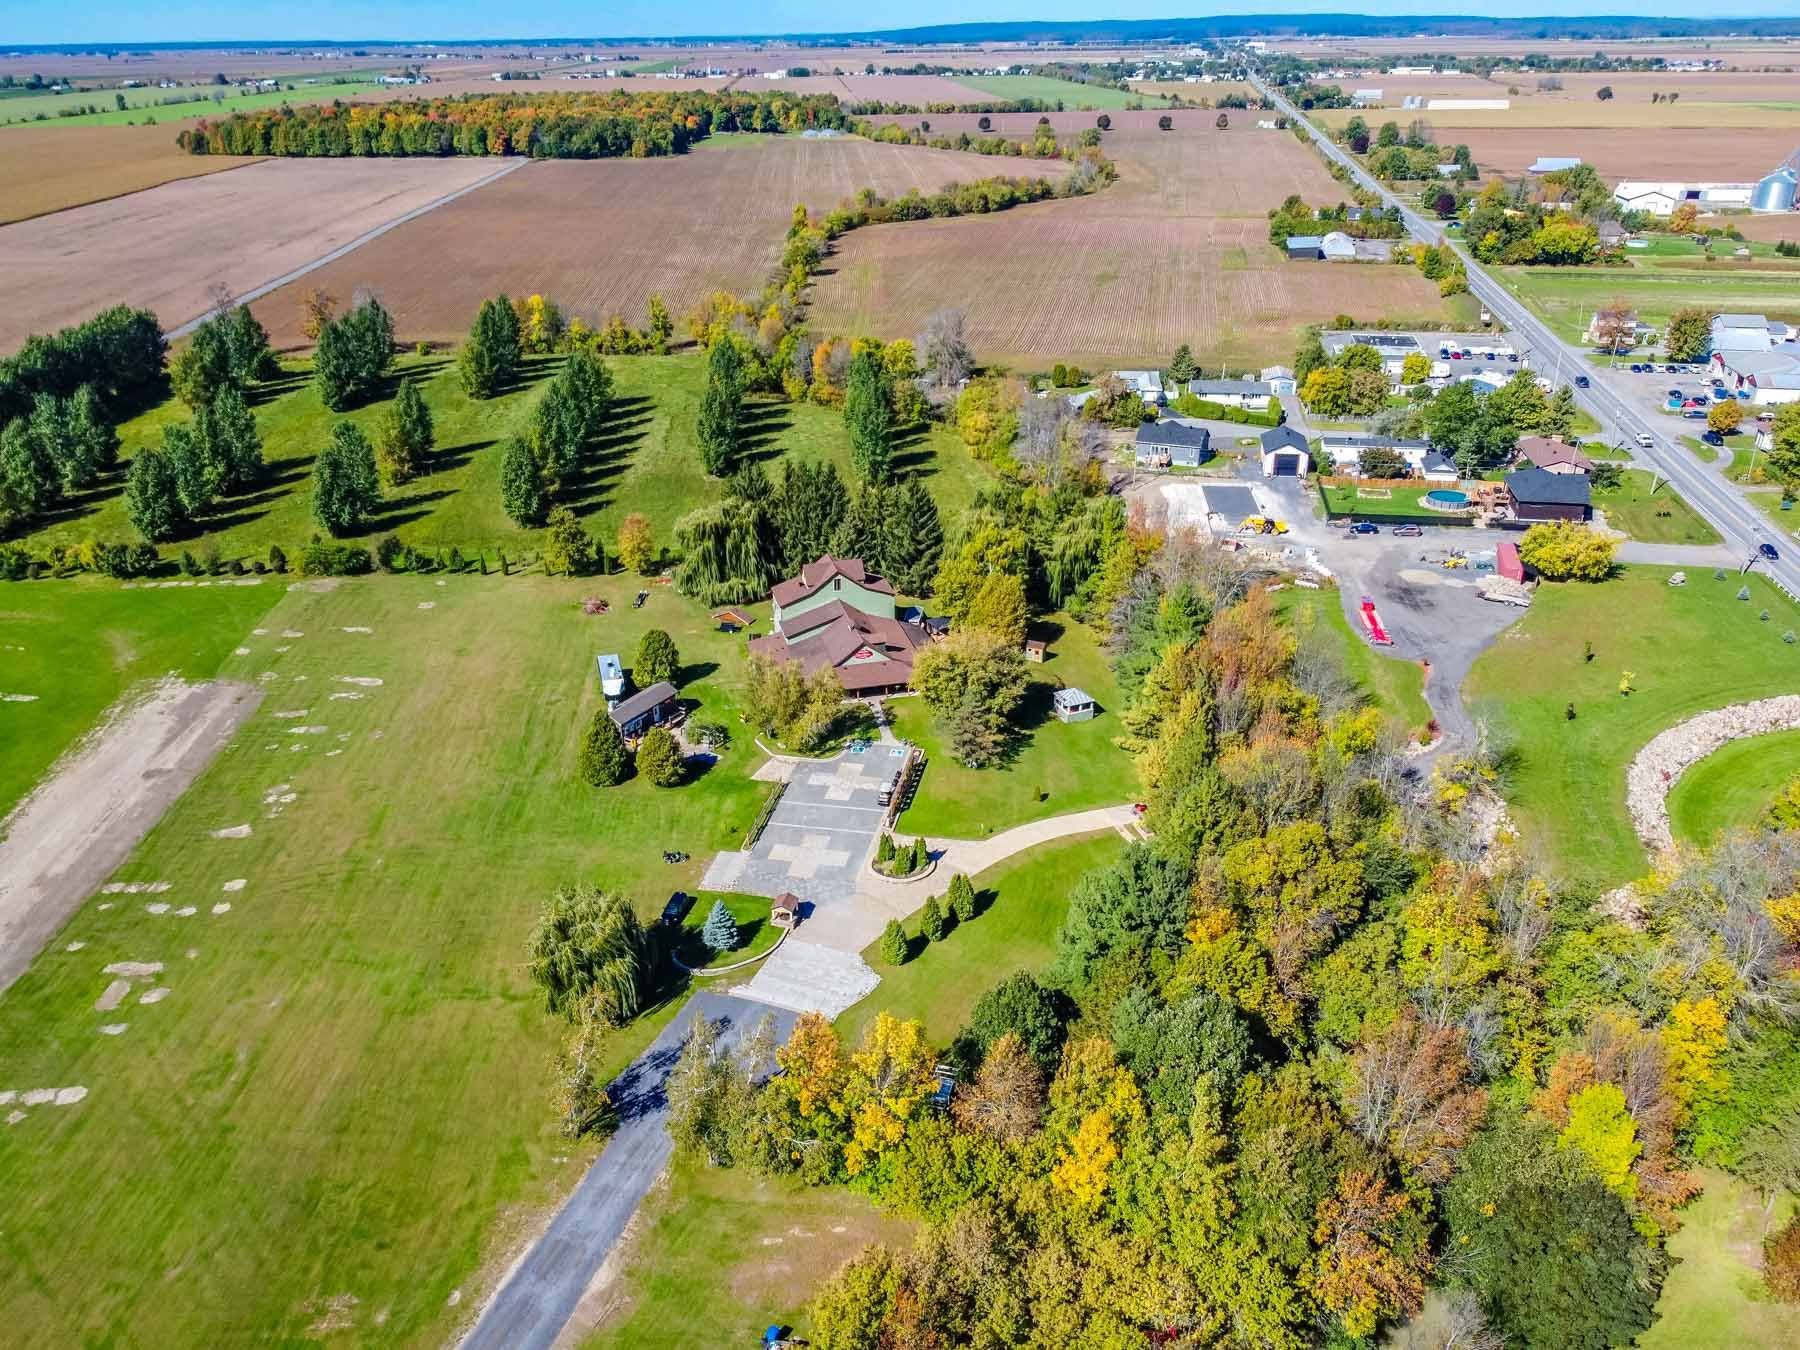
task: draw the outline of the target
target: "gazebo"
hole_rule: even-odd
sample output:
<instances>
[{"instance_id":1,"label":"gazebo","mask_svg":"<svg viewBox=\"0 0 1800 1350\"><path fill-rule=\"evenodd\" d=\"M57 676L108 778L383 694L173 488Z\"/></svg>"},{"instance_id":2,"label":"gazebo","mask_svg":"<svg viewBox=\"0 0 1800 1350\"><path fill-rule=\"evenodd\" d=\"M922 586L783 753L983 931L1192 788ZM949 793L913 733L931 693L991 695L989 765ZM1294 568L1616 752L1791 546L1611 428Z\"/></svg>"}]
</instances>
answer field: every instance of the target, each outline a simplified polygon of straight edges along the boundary
<instances>
[{"instance_id":1,"label":"gazebo","mask_svg":"<svg viewBox=\"0 0 1800 1350\"><path fill-rule=\"evenodd\" d=\"M786 929L791 929L797 926L800 921L800 898L791 892L784 892L773 899L771 907L770 921L773 925Z\"/></svg>"}]
</instances>

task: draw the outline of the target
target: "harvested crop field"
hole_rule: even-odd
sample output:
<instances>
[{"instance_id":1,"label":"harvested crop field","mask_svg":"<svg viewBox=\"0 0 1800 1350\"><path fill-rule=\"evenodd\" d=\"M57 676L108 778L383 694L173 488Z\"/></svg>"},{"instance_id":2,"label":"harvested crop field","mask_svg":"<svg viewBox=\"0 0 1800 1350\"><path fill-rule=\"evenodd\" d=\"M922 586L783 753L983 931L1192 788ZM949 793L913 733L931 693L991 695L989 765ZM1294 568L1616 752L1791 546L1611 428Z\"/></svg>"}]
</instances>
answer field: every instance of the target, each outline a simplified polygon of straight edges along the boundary
<instances>
[{"instance_id":1,"label":"harvested crop field","mask_svg":"<svg viewBox=\"0 0 1800 1350\"><path fill-rule=\"evenodd\" d=\"M177 180L215 174L256 162L253 158L192 156L175 146L173 127L45 126L10 128L0 135L0 180L9 186L0 196L0 225L125 195Z\"/></svg>"},{"instance_id":2,"label":"harvested crop field","mask_svg":"<svg viewBox=\"0 0 1800 1350\"><path fill-rule=\"evenodd\" d=\"M1494 128L1448 129L1431 114L1441 143L1466 143L1484 172L1518 175L1540 155L1574 155L1593 165L1604 180L1645 179L1658 181L1690 177L1711 180L1755 180L1773 169L1800 145L1800 126L1737 129L1726 135L1715 129L1667 128L1654 131L1579 127L1560 129Z\"/></svg>"},{"instance_id":3,"label":"harvested crop field","mask_svg":"<svg viewBox=\"0 0 1800 1350\"><path fill-rule=\"evenodd\" d=\"M1411 270L1395 266L1287 262L1267 241L1267 211L1295 192L1314 202L1337 201L1343 195L1315 155L1286 133L1195 126L1183 130L1112 133L1106 141L1121 170L1120 182L1092 197L1036 204L999 215L878 226L846 236L814 291L813 326L820 332L863 333L889 338L914 335L932 310L949 306L966 310L971 342L983 358L1013 363L1150 361L1189 341L1204 362L1244 368L1291 356L1300 327L1342 313L1435 323L1449 316L1434 287Z\"/></svg>"},{"instance_id":4,"label":"harvested crop field","mask_svg":"<svg viewBox=\"0 0 1800 1350\"><path fill-rule=\"evenodd\" d=\"M850 102L877 101L890 104L928 105L946 103L969 104L992 103L996 97L947 77L934 75L846 75L835 76L788 77L772 80L756 77L745 77L734 82L734 91L753 92L769 88L808 94L830 93Z\"/></svg>"},{"instance_id":5,"label":"harvested crop field","mask_svg":"<svg viewBox=\"0 0 1800 1350\"><path fill-rule=\"evenodd\" d=\"M1559 98L1519 99L1508 109L1428 109L1405 111L1392 107L1363 110L1360 114L1344 108L1317 114L1321 121L1337 127L1358 114L1373 125L1389 119L1404 123L1418 116L1433 125L1440 143L1466 128L1545 129L1576 128L1650 133L1650 140L1666 131L1709 129L1735 137L1763 129L1783 129L1791 147L1800 140L1800 101L1716 102L1683 99L1675 103L1652 104L1647 95L1638 100L1584 101ZM1719 148L1730 151L1727 142Z\"/></svg>"},{"instance_id":6,"label":"harvested crop field","mask_svg":"<svg viewBox=\"0 0 1800 1350\"><path fill-rule=\"evenodd\" d=\"M118 302L151 308L169 329L205 313L216 284L239 295L311 262L367 233L509 166L489 159L399 160L269 160L220 175L192 179L0 228L0 291L9 301L0 314L0 351L12 350L29 333L52 331Z\"/></svg>"},{"instance_id":7,"label":"harvested crop field","mask_svg":"<svg viewBox=\"0 0 1800 1350\"><path fill-rule=\"evenodd\" d=\"M393 231L265 298L253 307L278 343L301 341L299 296L316 284L343 298L362 286L378 292L405 340L461 338L483 298L499 293L552 295L570 313L598 325L615 313L641 325L648 295L659 292L677 317L715 290L755 291L776 260L795 203L827 208L866 185L885 193L916 187L926 190L999 172L1027 172L1031 166L1012 161L841 138L817 140L775 137L661 159L539 162Z\"/></svg>"}]
</instances>

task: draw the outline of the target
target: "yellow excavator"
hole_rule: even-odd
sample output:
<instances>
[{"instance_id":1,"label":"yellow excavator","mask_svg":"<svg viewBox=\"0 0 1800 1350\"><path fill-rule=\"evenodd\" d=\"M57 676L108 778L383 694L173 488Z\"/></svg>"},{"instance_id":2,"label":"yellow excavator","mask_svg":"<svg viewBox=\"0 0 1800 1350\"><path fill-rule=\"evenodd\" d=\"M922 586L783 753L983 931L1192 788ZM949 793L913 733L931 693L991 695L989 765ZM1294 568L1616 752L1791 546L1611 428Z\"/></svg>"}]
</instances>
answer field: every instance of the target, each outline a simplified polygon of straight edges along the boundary
<instances>
[{"instance_id":1,"label":"yellow excavator","mask_svg":"<svg viewBox=\"0 0 1800 1350\"><path fill-rule=\"evenodd\" d=\"M1253 515L1243 519L1240 525L1240 530L1261 534L1285 535L1290 530L1286 522L1276 519Z\"/></svg>"}]
</instances>

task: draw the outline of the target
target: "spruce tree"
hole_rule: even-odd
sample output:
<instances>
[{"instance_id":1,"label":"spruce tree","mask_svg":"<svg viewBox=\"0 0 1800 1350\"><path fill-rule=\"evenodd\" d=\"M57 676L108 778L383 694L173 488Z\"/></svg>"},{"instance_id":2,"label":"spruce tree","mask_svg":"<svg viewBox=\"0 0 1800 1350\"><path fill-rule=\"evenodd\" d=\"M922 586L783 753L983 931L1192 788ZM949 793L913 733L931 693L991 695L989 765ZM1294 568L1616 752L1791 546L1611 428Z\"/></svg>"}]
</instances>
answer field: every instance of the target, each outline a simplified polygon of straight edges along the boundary
<instances>
[{"instance_id":1,"label":"spruce tree","mask_svg":"<svg viewBox=\"0 0 1800 1350\"><path fill-rule=\"evenodd\" d=\"M643 736L637 748L636 765L639 774L657 787L672 787L681 783L685 770L685 763L679 744L667 727L658 726L650 728Z\"/></svg>"},{"instance_id":2,"label":"spruce tree","mask_svg":"<svg viewBox=\"0 0 1800 1350\"><path fill-rule=\"evenodd\" d=\"M832 463L785 460L780 485L774 494L773 513L780 538L783 565L788 575L833 549L835 537L849 506L849 495Z\"/></svg>"},{"instance_id":3,"label":"spruce tree","mask_svg":"<svg viewBox=\"0 0 1800 1350\"><path fill-rule=\"evenodd\" d=\"M279 365L270 347L267 331L246 305L239 305L217 321L223 329L229 353L233 378L241 385L270 378L279 372Z\"/></svg>"},{"instance_id":4,"label":"spruce tree","mask_svg":"<svg viewBox=\"0 0 1800 1350\"><path fill-rule=\"evenodd\" d=\"M424 458L434 445L433 421L415 382L408 378L402 382L394 400L384 415L380 428L377 450L382 479L389 486L406 483L416 476Z\"/></svg>"},{"instance_id":5,"label":"spruce tree","mask_svg":"<svg viewBox=\"0 0 1800 1350\"><path fill-rule=\"evenodd\" d=\"M629 756L622 737L608 710L603 707L598 709L583 740L579 760L579 772L583 781L594 787L613 786L623 781L630 767Z\"/></svg>"},{"instance_id":6,"label":"spruce tree","mask_svg":"<svg viewBox=\"0 0 1800 1350\"><path fill-rule=\"evenodd\" d=\"M702 928L702 941L715 953L728 951L737 946L740 936L737 923L722 900L715 900Z\"/></svg>"},{"instance_id":7,"label":"spruce tree","mask_svg":"<svg viewBox=\"0 0 1800 1350\"><path fill-rule=\"evenodd\" d=\"M58 495L58 475L55 466L30 430L25 418L15 418L0 434L0 527L15 528L45 510Z\"/></svg>"},{"instance_id":8,"label":"spruce tree","mask_svg":"<svg viewBox=\"0 0 1800 1350\"><path fill-rule=\"evenodd\" d=\"M171 457L166 451L146 447L133 457L128 473L124 493L124 502L127 518L146 540L160 542L173 538L187 519L178 488L176 469Z\"/></svg>"},{"instance_id":9,"label":"spruce tree","mask_svg":"<svg viewBox=\"0 0 1800 1350\"><path fill-rule=\"evenodd\" d=\"M488 399L502 393L516 376L521 358L521 341L518 321L509 299L503 295L482 303L468 339L459 353L458 368L465 391L474 399Z\"/></svg>"},{"instance_id":10,"label":"spruce tree","mask_svg":"<svg viewBox=\"0 0 1800 1350\"><path fill-rule=\"evenodd\" d=\"M922 482L913 478L892 494L892 505L884 517L883 536L884 573L901 591L916 595L924 594L938 569L944 549L944 535L937 507Z\"/></svg>"},{"instance_id":11,"label":"spruce tree","mask_svg":"<svg viewBox=\"0 0 1800 1350\"><path fill-rule=\"evenodd\" d=\"M892 472L892 431L887 378L879 356L872 350L865 350L853 357L848 374L845 401L845 418L853 467L865 483L885 484Z\"/></svg>"},{"instance_id":12,"label":"spruce tree","mask_svg":"<svg viewBox=\"0 0 1800 1350\"><path fill-rule=\"evenodd\" d=\"M79 485L84 486L99 474L116 467L119 440L113 421L107 414L98 393L91 384L82 384L71 399L68 412L69 433L77 449L82 472L87 475Z\"/></svg>"},{"instance_id":13,"label":"spruce tree","mask_svg":"<svg viewBox=\"0 0 1800 1350\"><path fill-rule=\"evenodd\" d=\"M894 842L890 835L883 830L880 836L875 859L876 864L885 864L891 862L895 856L895 849Z\"/></svg>"},{"instance_id":14,"label":"spruce tree","mask_svg":"<svg viewBox=\"0 0 1800 1350\"><path fill-rule=\"evenodd\" d=\"M948 931L945 915L937 896L933 895L927 899L921 914L920 925L922 935L929 941L934 942L942 941Z\"/></svg>"},{"instance_id":15,"label":"spruce tree","mask_svg":"<svg viewBox=\"0 0 1800 1350\"><path fill-rule=\"evenodd\" d=\"M898 967L906 962L909 952L909 946L905 932L899 921L890 919L881 936L879 953L883 962L890 966Z\"/></svg>"},{"instance_id":16,"label":"spruce tree","mask_svg":"<svg viewBox=\"0 0 1800 1350\"><path fill-rule=\"evenodd\" d=\"M500 485L502 506L508 517L521 527L535 527L544 524L547 506L540 467L530 447L520 437L509 438L502 452L500 471Z\"/></svg>"},{"instance_id":17,"label":"spruce tree","mask_svg":"<svg viewBox=\"0 0 1800 1350\"><path fill-rule=\"evenodd\" d=\"M976 893L967 875L959 872L952 877L948 890L947 898L949 906L959 925L974 920L976 908Z\"/></svg>"},{"instance_id":18,"label":"spruce tree","mask_svg":"<svg viewBox=\"0 0 1800 1350\"><path fill-rule=\"evenodd\" d=\"M923 837L917 837L914 842L912 852L912 871L919 871L928 866L930 860L927 842Z\"/></svg>"},{"instance_id":19,"label":"spruce tree","mask_svg":"<svg viewBox=\"0 0 1800 1350\"><path fill-rule=\"evenodd\" d=\"M680 659L676 644L665 630L651 629L646 631L640 640L632 666L632 679L642 689L658 682L674 680L679 673Z\"/></svg>"},{"instance_id":20,"label":"spruce tree","mask_svg":"<svg viewBox=\"0 0 1800 1350\"><path fill-rule=\"evenodd\" d=\"M207 511L223 489L226 476L226 466L218 454L218 440L211 432L204 408L201 416L194 423L168 426L163 431L163 446L174 472L184 514L190 517L197 516Z\"/></svg>"},{"instance_id":21,"label":"spruce tree","mask_svg":"<svg viewBox=\"0 0 1800 1350\"><path fill-rule=\"evenodd\" d=\"M1178 346L1170 362L1168 373L1178 386L1184 386L1190 381L1196 378L1198 372L1189 344L1183 343Z\"/></svg>"},{"instance_id":22,"label":"spruce tree","mask_svg":"<svg viewBox=\"0 0 1800 1350\"><path fill-rule=\"evenodd\" d=\"M316 461L313 473L313 506L315 518L328 533L339 536L352 532L364 523L380 502L380 490L373 450L365 434L354 423L340 422L333 427L331 439Z\"/></svg>"},{"instance_id":23,"label":"spruce tree","mask_svg":"<svg viewBox=\"0 0 1800 1350\"><path fill-rule=\"evenodd\" d=\"M254 415L236 386L223 389L197 421L203 437L210 440L212 456L221 469L220 491L227 495L241 492L252 486L261 478L264 467L262 444Z\"/></svg>"},{"instance_id":24,"label":"spruce tree","mask_svg":"<svg viewBox=\"0 0 1800 1350\"><path fill-rule=\"evenodd\" d=\"M725 477L734 469L743 449L743 409L744 377L742 358L734 341L726 336L715 342L709 356L707 382L699 410L696 432L703 466L712 477Z\"/></svg>"}]
</instances>

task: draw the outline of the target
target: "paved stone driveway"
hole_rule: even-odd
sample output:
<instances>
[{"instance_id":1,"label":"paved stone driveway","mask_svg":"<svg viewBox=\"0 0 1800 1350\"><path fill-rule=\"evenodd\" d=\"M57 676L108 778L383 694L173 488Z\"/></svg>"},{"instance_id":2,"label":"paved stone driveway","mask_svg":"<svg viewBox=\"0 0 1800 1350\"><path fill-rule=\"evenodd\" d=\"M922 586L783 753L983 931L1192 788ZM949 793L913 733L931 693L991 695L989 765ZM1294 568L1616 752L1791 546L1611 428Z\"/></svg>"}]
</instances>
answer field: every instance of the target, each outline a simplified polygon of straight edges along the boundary
<instances>
[{"instance_id":1,"label":"paved stone driveway","mask_svg":"<svg viewBox=\"0 0 1800 1350\"><path fill-rule=\"evenodd\" d=\"M719 854L708 867L702 887L771 896L790 891L817 907L847 903L855 893L885 817L885 809L876 803L880 790L904 762L894 749L877 743L858 755L847 751L831 760L797 765L775 813L751 851Z\"/></svg>"}]
</instances>

